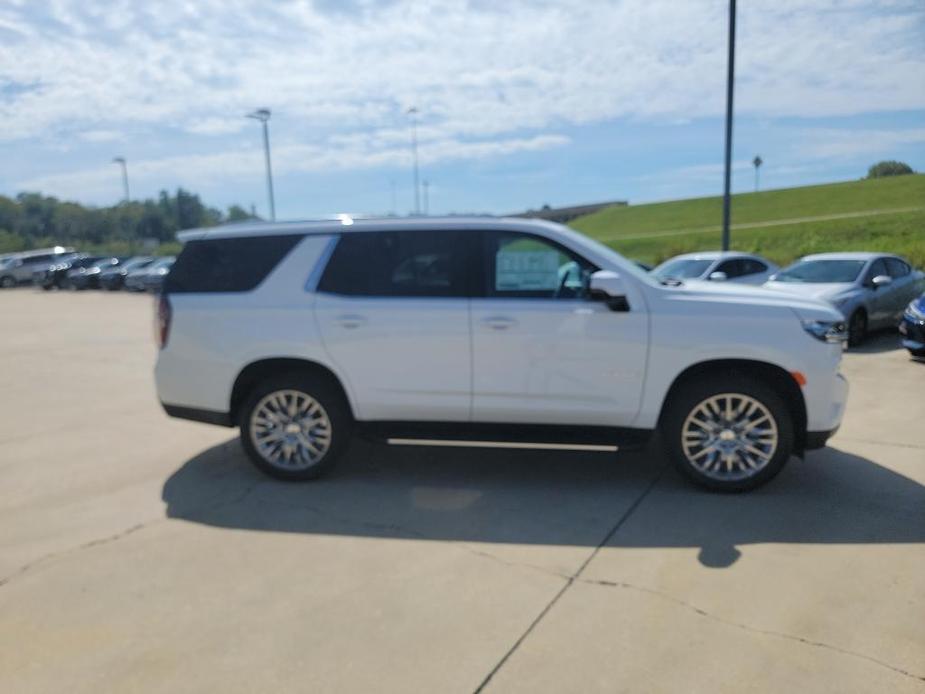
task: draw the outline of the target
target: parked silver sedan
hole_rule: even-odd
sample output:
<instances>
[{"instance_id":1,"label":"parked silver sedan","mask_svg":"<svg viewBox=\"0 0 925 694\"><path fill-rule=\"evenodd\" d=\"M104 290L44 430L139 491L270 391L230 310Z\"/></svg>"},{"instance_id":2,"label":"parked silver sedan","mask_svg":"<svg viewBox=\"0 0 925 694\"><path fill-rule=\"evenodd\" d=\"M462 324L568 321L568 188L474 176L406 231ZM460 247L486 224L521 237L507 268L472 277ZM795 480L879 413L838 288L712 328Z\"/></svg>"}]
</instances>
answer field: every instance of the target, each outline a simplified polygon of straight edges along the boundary
<instances>
[{"instance_id":1,"label":"parked silver sedan","mask_svg":"<svg viewBox=\"0 0 925 694\"><path fill-rule=\"evenodd\" d=\"M777 265L760 256L733 251L709 251L679 255L664 261L650 272L660 280L693 280L726 281L758 285L762 284L775 272L779 269Z\"/></svg>"},{"instance_id":2,"label":"parked silver sedan","mask_svg":"<svg viewBox=\"0 0 925 694\"><path fill-rule=\"evenodd\" d=\"M848 322L849 345L858 345L868 331L888 327L896 327L907 304L925 288L925 273L915 270L903 258L890 254L853 252L849 253L827 253L805 256L770 278L764 286L770 289L826 300L840 310Z\"/></svg>"}]
</instances>

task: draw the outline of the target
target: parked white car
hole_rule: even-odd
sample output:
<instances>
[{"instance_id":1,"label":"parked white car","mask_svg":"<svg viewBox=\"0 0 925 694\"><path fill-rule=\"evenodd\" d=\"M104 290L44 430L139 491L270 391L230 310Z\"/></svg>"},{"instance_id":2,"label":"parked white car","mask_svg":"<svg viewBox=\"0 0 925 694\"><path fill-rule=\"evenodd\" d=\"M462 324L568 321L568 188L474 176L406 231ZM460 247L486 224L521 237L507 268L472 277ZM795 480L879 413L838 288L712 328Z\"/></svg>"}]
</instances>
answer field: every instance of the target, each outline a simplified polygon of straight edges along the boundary
<instances>
[{"instance_id":1,"label":"parked white car","mask_svg":"<svg viewBox=\"0 0 925 694\"><path fill-rule=\"evenodd\" d=\"M863 252L819 253L806 256L774 275L764 287L801 296L821 299L829 302L842 313L848 323L850 345L859 345L869 330L897 327L907 305L925 289L925 274L912 268L904 258L890 254Z\"/></svg>"},{"instance_id":2,"label":"parked white car","mask_svg":"<svg viewBox=\"0 0 925 694\"><path fill-rule=\"evenodd\" d=\"M284 480L314 478L331 468L357 428L397 445L456 446L610 451L642 445L657 431L678 468L698 483L723 490L748 490L771 479L794 453L823 446L842 420L848 385L839 372L845 328L840 313L822 302L727 283L663 284L605 246L563 226L538 220L477 218L344 220L340 222L238 225L180 233L185 246L166 279L158 307L160 350L155 373L159 397L169 415L240 428L243 446L257 467Z\"/></svg>"},{"instance_id":3,"label":"parked white car","mask_svg":"<svg viewBox=\"0 0 925 694\"><path fill-rule=\"evenodd\" d=\"M761 256L733 251L711 251L678 255L663 262L652 270L652 274L660 280L674 279L683 280L728 281L761 286L779 267Z\"/></svg>"}]
</instances>

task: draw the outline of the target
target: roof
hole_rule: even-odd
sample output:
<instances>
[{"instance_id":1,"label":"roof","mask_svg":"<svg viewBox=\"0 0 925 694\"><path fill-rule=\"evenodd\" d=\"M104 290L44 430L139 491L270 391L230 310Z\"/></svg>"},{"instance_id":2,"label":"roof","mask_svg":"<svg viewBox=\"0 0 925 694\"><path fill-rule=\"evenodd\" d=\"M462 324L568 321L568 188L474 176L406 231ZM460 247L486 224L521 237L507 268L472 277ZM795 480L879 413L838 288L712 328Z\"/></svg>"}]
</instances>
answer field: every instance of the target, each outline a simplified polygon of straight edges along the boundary
<instances>
[{"instance_id":1,"label":"roof","mask_svg":"<svg viewBox=\"0 0 925 694\"><path fill-rule=\"evenodd\" d=\"M722 258L734 258L739 257L760 258L754 254L735 251L703 251L677 255L668 260L683 259L710 260L714 260Z\"/></svg>"},{"instance_id":2,"label":"roof","mask_svg":"<svg viewBox=\"0 0 925 694\"><path fill-rule=\"evenodd\" d=\"M880 257L895 257L889 253L865 252L830 252L828 253L822 253L803 256L800 260L861 260L866 261Z\"/></svg>"},{"instance_id":3,"label":"roof","mask_svg":"<svg viewBox=\"0 0 925 694\"><path fill-rule=\"evenodd\" d=\"M430 230L460 229L529 230L536 231L545 229L560 231L564 228L555 223L536 219L483 216L404 217L362 218L344 214L331 219L283 222L246 222L186 230L176 234L179 240L186 241L204 238L229 238L245 236L300 234L325 234L351 232L425 229Z\"/></svg>"}]
</instances>

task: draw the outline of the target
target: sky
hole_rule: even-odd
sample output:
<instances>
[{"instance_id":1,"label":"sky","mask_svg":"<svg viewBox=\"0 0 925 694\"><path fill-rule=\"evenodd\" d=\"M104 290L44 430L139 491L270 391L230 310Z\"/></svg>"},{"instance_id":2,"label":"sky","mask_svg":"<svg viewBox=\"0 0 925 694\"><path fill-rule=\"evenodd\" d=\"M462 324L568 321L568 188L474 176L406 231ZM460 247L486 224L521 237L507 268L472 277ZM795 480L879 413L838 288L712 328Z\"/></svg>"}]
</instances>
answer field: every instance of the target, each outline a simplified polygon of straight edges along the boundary
<instances>
[{"instance_id":1,"label":"sky","mask_svg":"<svg viewBox=\"0 0 925 694\"><path fill-rule=\"evenodd\" d=\"M0 195L31 191L95 205L114 205L123 194L115 155L127 158L132 198L145 198L182 185L216 207L238 204L268 214L260 125L244 115L261 106L273 111L269 125L278 219L298 219L344 212L407 214L414 206L409 108L416 107L419 160L430 213L510 213L532 208L621 200L633 203L722 194L728 3L724 0L378 0L255 1L241 0L164 0L155 4L130 0L1 0L0 13ZM925 171L925 0L746 0L738 4L733 191L755 189L754 156L761 155L760 186L774 188L862 178L872 162L896 158Z\"/></svg>"}]
</instances>

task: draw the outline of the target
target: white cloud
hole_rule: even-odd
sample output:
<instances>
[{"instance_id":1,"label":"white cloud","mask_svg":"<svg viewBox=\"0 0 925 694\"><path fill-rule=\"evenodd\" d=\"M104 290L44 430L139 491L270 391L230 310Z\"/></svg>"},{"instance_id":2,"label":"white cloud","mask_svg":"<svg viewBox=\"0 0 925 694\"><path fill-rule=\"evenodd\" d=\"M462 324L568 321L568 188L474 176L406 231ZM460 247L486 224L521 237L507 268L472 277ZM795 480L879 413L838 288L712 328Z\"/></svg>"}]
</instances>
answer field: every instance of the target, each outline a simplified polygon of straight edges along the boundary
<instances>
[{"instance_id":1,"label":"white cloud","mask_svg":"<svg viewBox=\"0 0 925 694\"><path fill-rule=\"evenodd\" d=\"M832 158L846 158L891 151L903 146L925 143L925 128L911 128L887 130L866 128L861 129L810 128L801 133L801 142L795 154L807 158L815 159Z\"/></svg>"}]
</instances>

